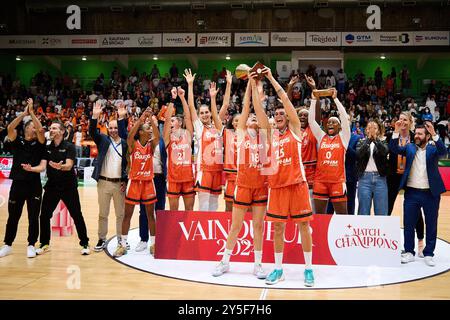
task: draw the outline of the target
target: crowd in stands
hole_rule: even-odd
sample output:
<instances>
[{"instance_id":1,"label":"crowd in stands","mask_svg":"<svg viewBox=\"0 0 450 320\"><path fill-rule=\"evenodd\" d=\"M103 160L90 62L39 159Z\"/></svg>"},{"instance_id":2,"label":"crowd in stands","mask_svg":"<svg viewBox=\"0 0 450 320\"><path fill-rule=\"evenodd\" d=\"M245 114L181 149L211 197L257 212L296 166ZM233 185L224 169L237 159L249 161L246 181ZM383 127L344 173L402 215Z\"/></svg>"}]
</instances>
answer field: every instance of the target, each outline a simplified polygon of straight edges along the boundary
<instances>
[{"instance_id":1,"label":"crowd in stands","mask_svg":"<svg viewBox=\"0 0 450 320\"><path fill-rule=\"evenodd\" d=\"M145 108L150 106L161 125L165 120L164 111L170 99L170 91L173 86L181 86L186 89L186 84L181 72L174 63L168 73L162 74L155 64L149 72L135 69L128 75L122 74L116 66L108 77L101 73L89 88L82 88L79 79L68 74L53 78L45 71L41 71L33 77L29 85L13 79L10 75L0 75L0 153L8 154L8 147L5 143L7 125L26 108L26 98L33 97L36 113L44 128L48 128L53 120L60 119L67 128L66 138L77 145L78 156L95 157L95 148L87 148L95 145L89 135L88 130L94 103L97 99L105 99L106 107L98 123L99 132L106 133L108 122L117 118L117 106L123 103L127 108L129 115L129 129ZM275 78L286 86L293 79L298 79L293 85L292 100L295 107L310 106L311 91L306 82L304 74L313 77L319 89L336 87L350 118L352 132L364 138L364 128L370 120L377 118L383 123L387 133L392 131L402 111L411 111L417 123L427 120L433 122L438 133L448 148L450 147L450 85L431 81L425 93L415 97L411 96L412 83L408 69L404 66L398 75L394 67L386 77L378 66L373 75L358 72L354 77L348 77L342 68L334 73L330 70L320 70L311 64L307 70L293 70L289 79L282 79L274 72ZM226 70L223 66L221 71L214 70L212 75L197 75L194 86L196 108L203 104L210 105L209 88L211 83L216 82L220 90L217 96L217 104L221 106L226 84ZM245 87L245 82L233 76L232 92L228 112L229 117L241 111ZM264 85L266 98L263 104L267 114L272 117L279 102L276 93L267 81ZM329 117L338 115L336 108L329 99L321 99L322 125L326 123ZM176 114L182 114L183 110L180 100L175 102Z\"/></svg>"}]
</instances>

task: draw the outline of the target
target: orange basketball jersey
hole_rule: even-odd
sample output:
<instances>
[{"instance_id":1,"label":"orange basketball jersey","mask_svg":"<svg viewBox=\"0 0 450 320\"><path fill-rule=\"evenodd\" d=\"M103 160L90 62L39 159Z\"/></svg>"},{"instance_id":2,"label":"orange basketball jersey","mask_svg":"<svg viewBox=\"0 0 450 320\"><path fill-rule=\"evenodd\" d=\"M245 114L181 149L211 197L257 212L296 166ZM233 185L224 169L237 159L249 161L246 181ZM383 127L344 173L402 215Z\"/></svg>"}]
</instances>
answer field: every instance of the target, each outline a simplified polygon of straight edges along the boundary
<instances>
[{"instance_id":1,"label":"orange basketball jersey","mask_svg":"<svg viewBox=\"0 0 450 320\"><path fill-rule=\"evenodd\" d=\"M223 140L218 130L214 126L210 127L203 126L202 134L199 147L199 155L197 158L198 163L200 166L200 171L223 171Z\"/></svg>"},{"instance_id":2,"label":"orange basketball jersey","mask_svg":"<svg viewBox=\"0 0 450 320\"><path fill-rule=\"evenodd\" d=\"M317 141L312 132L309 126L302 132L302 147L301 151L302 157L302 162L304 166L305 173L307 182L312 186L314 179L317 161Z\"/></svg>"},{"instance_id":3,"label":"orange basketball jersey","mask_svg":"<svg viewBox=\"0 0 450 320\"><path fill-rule=\"evenodd\" d=\"M233 130L229 129L224 129L223 139L224 145L224 170L227 175L227 179L234 180L236 179L237 167L237 134Z\"/></svg>"},{"instance_id":4,"label":"orange basketball jersey","mask_svg":"<svg viewBox=\"0 0 450 320\"><path fill-rule=\"evenodd\" d=\"M169 144L167 148L168 158L168 176L167 178L169 182L174 182L178 183L185 182L190 182L194 181L192 166L192 146L191 148L192 139L189 132L186 130L182 130L180 136L171 135Z\"/></svg>"},{"instance_id":5,"label":"orange basketball jersey","mask_svg":"<svg viewBox=\"0 0 450 320\"><path fill-rule=\"evenodd\" d=\"M345 174L345 156L346 150L342 142L340 135L339 134L332 137L325 135L321 141L319 147L317 164L315 176L315 181L333 183L341 183L346 181Z\"/></svg>"},{"instance_id":6,"label":"orange basketball jersey","mask_svg":"<svg viewBox=\"0 0 450 320\"><path fill-rule=\"evenodd\" d=\"M247 131L243 140L238 147L238 155L237 159L238 167L236 185L239 186L249 188L261 188L267 186L267 180L265 175L261 175L261 171L263 170L262 156L266 153L266 145L258 133L254 138Z\"/></svg>"},{"instance_id":7,"label":"orange basketball jersey","mask_svg":"<svg viewBox=\"0 0 450 320\"><path fill-rule=\"evenodd\" d=\"M134 144L132 152L130 155L130 163L129 180L152 180L154 175L153 172L153 151L151 143L149 142L143 147L138 139Z\"/></svg>"},{"instance_id":8,"label":"orange basketball jersey","mask_svg":"<svg viewBox=\"0 0 450 320\"><path fill-rule=\"evenodd\" d=\"M279 188L300 183L305 181L305 175L301 157L301 148L302 146L299 138L294 135L289 128L282 134L277 129L273 133L270 152L271 160L271 167L274 172L268 178L270 188Z\"/></svg>"}]
</instances>

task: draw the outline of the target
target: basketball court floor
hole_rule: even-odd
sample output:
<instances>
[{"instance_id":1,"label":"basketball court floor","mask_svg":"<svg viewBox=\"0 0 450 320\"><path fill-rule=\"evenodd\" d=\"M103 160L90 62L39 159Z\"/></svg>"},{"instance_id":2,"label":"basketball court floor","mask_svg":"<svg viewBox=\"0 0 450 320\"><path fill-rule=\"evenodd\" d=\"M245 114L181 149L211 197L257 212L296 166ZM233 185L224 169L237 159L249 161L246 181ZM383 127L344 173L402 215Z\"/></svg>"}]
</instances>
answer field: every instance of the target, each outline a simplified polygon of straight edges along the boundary
<instances>
[{"instance_id":1,"label":"basketball court floor","mask_svg":"<svg viewBox=\"0 0 450 320\"><path fill-rule=\"evenodd\" d=\"M251 275L252 263L232 263L230 272L218 278L211 277L211 272L217 262L201 261L182 261L155 259L146 252L134 252L134 248L139 240L138 231L138 212L133 216L129 238L131 249L127 255L117 259L111 257L116 246L114 213L111 207L107 250L100 253L93 252L88 256L81 256L76 233L67 237L52 237L51 251L42 256L31 259L26 258L27 218L25 209L19 225L18 235L13 247L13 254L0 259L0 299L97 299L216 300L300 299L350 299L389 299L401 300L408 299L450 299L450 226L450 195L442 196L439 220L438 233L439 238L435 254L437 266L433 268L426 266L422 258L397 268L323 266L315 266L316 288L305 288L303 284L303 265L285 264L286 280L274 286L268 286L262 281ZM92 247L97 243L97 220L98 216L97 191L95 186L85 186L79 188L83 214L85 218ZM0 180L0 237L4 236L7 214L7 203L10 180ZM395 206L395 215L401 216L403 199L400 194ZM220 199L220 210L225 206ZM268 264L264 266L269 270L273 266Z\"/></svg>"}]
</instances>

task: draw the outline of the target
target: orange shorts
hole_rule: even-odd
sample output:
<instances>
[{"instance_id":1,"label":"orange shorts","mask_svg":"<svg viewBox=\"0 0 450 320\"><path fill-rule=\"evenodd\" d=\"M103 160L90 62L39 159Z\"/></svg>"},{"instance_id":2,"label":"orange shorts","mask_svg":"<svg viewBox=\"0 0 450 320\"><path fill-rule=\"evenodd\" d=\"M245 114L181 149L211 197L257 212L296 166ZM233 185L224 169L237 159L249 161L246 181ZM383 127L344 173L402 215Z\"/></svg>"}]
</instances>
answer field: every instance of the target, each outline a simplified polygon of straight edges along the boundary
<instances>
[{"instance_id":1,"label":"orange shorts","mask_svg":"<svg viewBox=\"0 0 450 320\"><path fill-rule=\"evenodd\" d=\"M199 171L197 174L196 191L201 192L205 192L218 195L222 192L222 171Z\"/></svg>"},{"instance_id":2,"label":"orange shorts","mask_svg":"<svg viewBox=\"0 0 450 320\"><path fill-rule=\"evenodd\" d=\"M134 205L141 204L148 205L157 202L157 198L154 184L153 180L129 180L128 183L126 192L125 203Z\"/></svg>"},{"instance_id":3,"label":"orange shorts","mask_svg":"<svg viewBox=\"0 0 450 320\"><path fill-rule=\"evenodd\" d=\"M174 182L170 182L170 180L167 184L167 194L168 198L179 198L180 196L185 197L194 197L195 195L194 185L193 181L189 182L179 182L181 183Z\"/></svg>"},{"instance_id":4,"label":"orange shorts","mask_svg":"<svg viewBox=\"0 0 450 320\"><path fill-rule=\"evenodd\" d=\"M233 201L233 206L236 207L246 209L251 206L266 206L268 197L268 187L256 188L248 188L240 186L236 186Z\"/></svg>"},{"instance_id":5,"label":"orange shorts","mask_svg":"<svg viewBox=\"0 0 450 320\"><path fill-rule=\"evenodd\" d=\"M225 201L233 202L233 199L236 186L236 181L234 180L226 180L225 190L224 193L224 197Z\"/></svg>"},{"instance_id":6,"label":"orange shorts","mask_svg":"<svg viewBox=\"0 0 450 320\"><path fill-rule=\"evenodd\" d=\"M313 198L320 200L326 200L330 199L331 202L338 202L347 201L346 192L346 183L327 183L315 181L313 187Z\"/></svg>"},{"instance_id":7,"label":"orange shorts","mask_svg":"<svg viewBox=\"0 0 450 320\"><path fill-rule=\"evenodd\" d=\"M309 221L313 220L313 215L309 198L308 184L305 182L302 183L279 188L269 188L269 194L268 207L266 215L266 220L280 222L287 222L288 218L290 218L294 221Z\"/></svg>"}]
</instances>

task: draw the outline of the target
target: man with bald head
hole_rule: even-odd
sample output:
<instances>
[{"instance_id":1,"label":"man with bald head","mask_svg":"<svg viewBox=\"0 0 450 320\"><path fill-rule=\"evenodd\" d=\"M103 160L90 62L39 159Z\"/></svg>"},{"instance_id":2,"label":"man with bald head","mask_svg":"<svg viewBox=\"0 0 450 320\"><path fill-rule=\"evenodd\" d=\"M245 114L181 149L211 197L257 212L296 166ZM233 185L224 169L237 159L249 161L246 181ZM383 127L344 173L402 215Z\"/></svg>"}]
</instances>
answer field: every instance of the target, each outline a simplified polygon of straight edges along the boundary
<instances>
[{"instance_id":1,"label":"man with bald head","mask_svg":"<svg viewBox=\"0 0 450 320\"><path fill-rule=\"evenodd\" d=\"M108 125L108 136L97 132L97 120L102 112L103 108L101 101L97 100L93 109L93 113L89 128L89 132L97 146L98 150L98 156L94 164L94 170L92 176L97 182L99 209L98 232L99 241L93 250L98 252L102 251L105 246L108 229L108 218L110 207L111 199L113 199L116 217L116 235L120 238L124 212L125 196L125 192L127 181L127 163L126 156L127 144L126 140L119 137L117 121L124 121L127 111L123 104L118 107L118 120L110 121Z\"/></svg>"}]
</instances>

